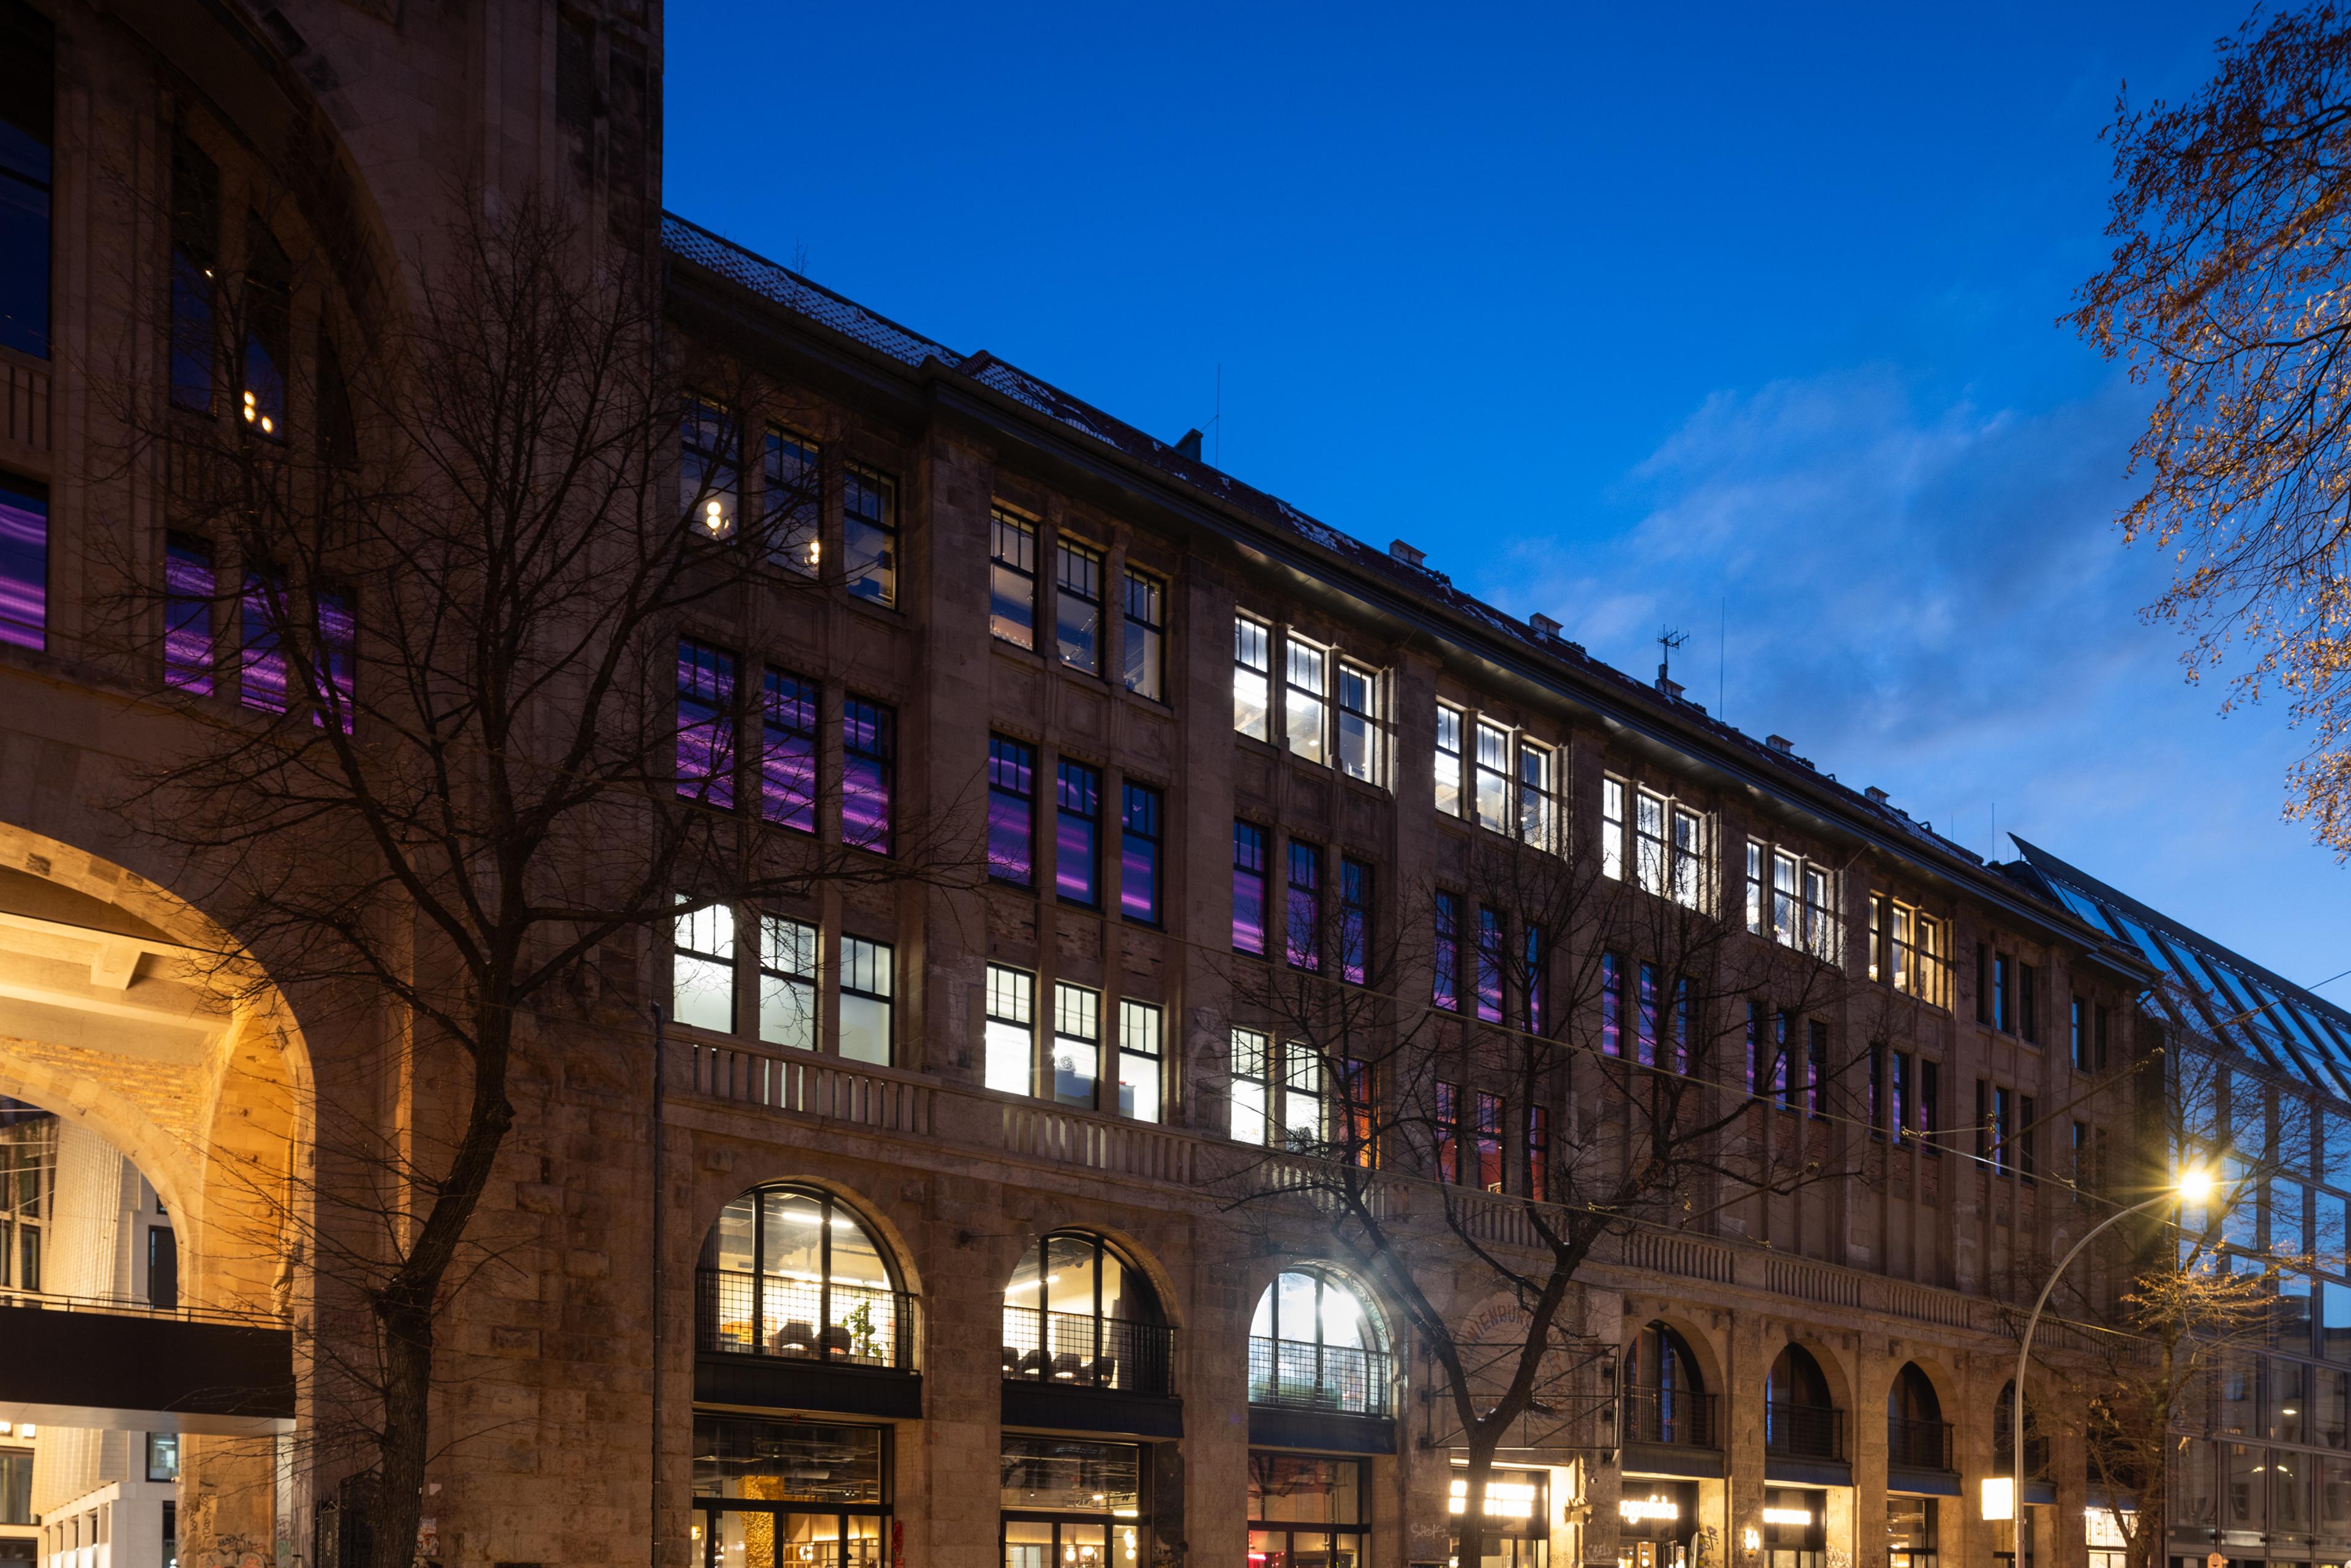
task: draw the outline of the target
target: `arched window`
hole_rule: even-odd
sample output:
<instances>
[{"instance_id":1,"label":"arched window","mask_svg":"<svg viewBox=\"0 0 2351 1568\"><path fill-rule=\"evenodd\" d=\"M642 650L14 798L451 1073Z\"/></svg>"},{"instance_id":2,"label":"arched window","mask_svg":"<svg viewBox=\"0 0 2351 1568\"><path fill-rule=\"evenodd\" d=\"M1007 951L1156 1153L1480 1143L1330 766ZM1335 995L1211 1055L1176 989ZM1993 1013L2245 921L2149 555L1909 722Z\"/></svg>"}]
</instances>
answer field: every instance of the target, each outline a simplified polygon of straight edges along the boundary
<instances>
[{"instance_id":1,"label":"arched window","mask_svg":"<svg viewBox=\"0 0 2351 1568\"><path fill-rule=\"evenodd\" d=\"M705 1239L700 1268L699 1339L704 1351L816 1360L911 1370L913 1365L912 1298L904 1291L893 1261L851 1210L821 1189L778 1185L747 1192L727 1204Z\"/></svg>"},{"instance_id":2,"label":"arched window","mask_svg":"<svg viewBox=\"0 0 2351 1568\"><path fill-rule=\"evenodd\" d=\"M1341 1278L1318 1269L1283 1271L1260 1297L1252 1318L1249 1346L1249 1401L1255 1404L1381 1416L1390 1415L1390 1364L1377 1317L1353 1287Z\"/></svg>"},{"instance_id":3,"label":"arched window","mask_svg":"<svg viewBox=\"0 0 2351 1568\"><path fill-rule=\"evenodd\" d=\"M1992 1472L1999 1476L2012 1476L2014 1469L2013 1421L2015 1404L2015 1385L2012 1377L2001 1388L1993 1416ZM2028 1479L2047 1479L2049 1461L2047 1440L2041 1428L2037 1409L2028 1391L2024 1403L2025 1437L2025 1459Z\"/></svg>"},{"instance_id":4,"label":"arched window","mask_svg":"<svg viewBox=\"0 0 2351 1568\"><path fill-rule=\"evenodd\" d=\"M1006 1289L1003 1310L1003 1366L1006 1378L1164 1395L1169 1390L1174 1332L1165 1326L1155 1293L1140 1269L1106 1239L1088 1231L1050 1233L1025 1251Z\"/></svg>"},{"instance_id":5,"label":"arched window","mask_svg":"<svg viewBox=\"0 0 2351 1568\"><path fill-rule=\"evenodd\" d=\"M1888 1462L1894 1466L1940 1470L1951 1469L1950 1427L1943 1419L1939 1400L1928 1377L1915 1363L1905 1364L1889 1386L1887 1397Z\"/></svg>"},{"instance_id":6,"label":"arched window","mask_svg":"<svg viewBox=\"0 0 2351 1568\"><path fill-rule=\"evenodd\" d=\"M1625 1371L1626 1441L1713 1447L1711 1401L1688 1346L1674 1329L1654 1321L1642 1329L1630 1348Z\"/></svg>"},{"instance_id":7,"label":"arched window","mask_svg":"<svg viewBox=\"0 0 2351 1568\"><path fill-rule=\"evenodd\" d=\"M1843 1458L1842 1413L1834 1408L1825 1376L1815 1359L1802 1346L1792 1344L1783 1349L1768 1374L1766 1392L1766 1453L1788 1458Z\"/></svg>"}]
</instances>

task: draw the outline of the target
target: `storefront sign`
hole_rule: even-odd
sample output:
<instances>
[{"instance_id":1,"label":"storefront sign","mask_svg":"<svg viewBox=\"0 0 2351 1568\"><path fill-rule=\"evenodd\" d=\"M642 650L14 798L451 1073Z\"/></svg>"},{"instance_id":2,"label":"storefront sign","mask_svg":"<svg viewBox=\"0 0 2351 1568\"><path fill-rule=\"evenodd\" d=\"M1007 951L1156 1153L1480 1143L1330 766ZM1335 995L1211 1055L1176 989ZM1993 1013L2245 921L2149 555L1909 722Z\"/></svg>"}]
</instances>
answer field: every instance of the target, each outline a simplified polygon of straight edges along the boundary
<instances>
[{"instance_id":1,"label":"storefront sign","mask_svg":"<svg viewBox=\"0 0 2351 1568\"><path fill-rule=\"evenodd\" d=\"M1814 1515L1807 1510L1781 1507L1766 1507L1761 1511L1761 1518L1766 1524L1810 1527L1814 1521Z\"/></svg>"},{"instance_id":2,"label":"storefront sign","mask_svg":"<svg viewBox=\"0 0 2351 1568\"><path fill-rule=\"evenodd\" d=\"M1635 1523L1652 1521L1677 1521L1680 1515L1680 1505L1673 1499L1654 1494L1646 1499L1621 1498L1618 1506L1620 1516L1625 1521Z\"/></svg>"},{"instance_id":3,"label":"storefront sign","mask_svg":"<svg viewBox=\"0 0 2351 1568\"><path fill-rule=\"evenodd\" d=\"M1986 1478L1981 1484L1981 1518L1988 1521L2011 1520L2015 1515L2012 1480L2008 1478Z\"/></svg>"}]
</instances>

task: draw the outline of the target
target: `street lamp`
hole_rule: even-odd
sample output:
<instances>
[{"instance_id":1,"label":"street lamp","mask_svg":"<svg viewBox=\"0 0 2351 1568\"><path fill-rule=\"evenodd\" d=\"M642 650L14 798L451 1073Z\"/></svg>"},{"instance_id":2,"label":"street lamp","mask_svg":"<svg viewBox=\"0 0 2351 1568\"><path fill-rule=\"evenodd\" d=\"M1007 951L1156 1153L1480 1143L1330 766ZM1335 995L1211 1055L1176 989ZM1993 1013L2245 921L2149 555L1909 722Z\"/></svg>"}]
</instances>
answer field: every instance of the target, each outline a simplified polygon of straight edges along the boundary
<instances>
[{"instance_id":1,"label":"street lamp","mask_svg":"<svg viewBox=\"0 0 2351 1568\"><path fill-rule=\"evenodd\" d=\"M2012 1458L2009 1517L2017 1534L2016 1561L2022 1564L2022 1494L2025 1481L2024 1383L2031 1343L2047 1300L2062 1275L2084 1249L2103 1231L2126 1218L2171 1202L2200 1206L2210 1195L2215 1182L2208 1170L2194 1168L2182 1171L2170 1189L2113 1214L2085 1233L2057 1265L2042 1289L2022 1333L2014 1381L2011 1419Z\"/></svg>"}]
</instances>

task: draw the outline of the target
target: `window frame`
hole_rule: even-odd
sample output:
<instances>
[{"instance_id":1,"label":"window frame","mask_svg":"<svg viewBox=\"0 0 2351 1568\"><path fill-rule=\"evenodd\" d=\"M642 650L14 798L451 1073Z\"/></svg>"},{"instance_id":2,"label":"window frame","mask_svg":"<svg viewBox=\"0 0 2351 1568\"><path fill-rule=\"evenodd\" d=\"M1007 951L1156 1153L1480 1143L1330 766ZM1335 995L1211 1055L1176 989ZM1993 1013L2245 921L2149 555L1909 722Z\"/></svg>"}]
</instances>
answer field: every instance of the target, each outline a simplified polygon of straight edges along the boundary
<instances>
[{"instance_id":1,"label":"window frame","mask_svg":"<svg viewBox=\"0 0 2351 1568\"><path fill-rule=\"evenodd\" d=\"M988 737L988 758L987 766L988 880L1001 885L1034 891L1036 883L1037 841L1037 747L1018 738L992 731ZM1008 848L1011 815L1018 813L1021 852L1017 864L998 855L999 823L997 807L1000 801L1006 807L1005 837Z\"/></svg>"},{"instance_id":2,"label":"window frame","mask_svg":"<svg viewBox=\"0 0 2351 1568\"><path fill-rule=\"evenodd\" d=\"M1073 907L1099 910L1102 907L1102 768L1064 755L1056 757L1054 818L1054 889L1057 901ZM1076 893L1071 892L1071 869L1082 854L1083 887Z\"/></svg>"},{"instance_id":3,"label":"window frame","mask_svg":"<svg viewBox=\"0 0 2351 1568\"><path fill-rule=\"evenodd\" d=\"M1165 664L1168 579L1125 562L1122 568L1122 678L1126 690L1144 699L1164 705L1168 702ZM1142 608L1138 611L1137 593L1142 595Z\"/></svg>"},{"instance_id":4,"label":"window frame","mask_svg":"<svg viewBox=\"0 0 2351 1568\"><path fill-rule=\"evenodd\" d=\"M1478 825L1504 837L1515 837L1511 806L1514 779L1514 730L1480 714L1474 719L1470 806ZM1488 760L1490 739L1494 760Z\"/></svg>"},{"instance_id":5,"label":"window frame","mask_svg":"<svg viewBox=\"0 0 2351 1568\"><path fill-rule=\"evenodd\" d=\"M1230 1027L1228 1040L1228 1135L1231 1141L1259 1147L1268 1146L1273 1124L1271 1100L1272 1040L1270 1031L1236 1025ZM1245 1134L1245 1129L1253 1125L1254 1136Z\"/></svg>"},{"instance_id":6,"label":"window frame","mask_svg":"<svg viewBox=\"0 0 2351 1568\"><path fill-rule=\"evenodd\" d=\"M1274 632L1271 622L1245 612L1236 612L1233 663L1234 732L1271 745L1272 735L1273 685L1271 653ZM1256 716L1253 725L1243 721L1245 692L1253 683L1256 692L1254 702Z\"/></svg>"},{"instance_id":7,"label":"window frame","mask_svg":"<svg viewBox=\"0 0 2351 1568\"><path fill-rule=\"evenodd\" d=\"M842 739L841 841L845 847L860 848L887 858L894 852L895 725L896 707L850 691L843 695ZM868 771L873 798L879 801L877 838L852 838L849 831L850 804L857 793L852 784L853 770L862 765ZM859 710L871 714L874 738L862 747L854 740Z\"/></svg>"},{"instance_id":8,"label":"window frame","mask_svg":"<svg viewBox=\"0 0 2351 1568\"><path fill-rule=\"evenodd\" d=\"M820 685L772 664L763 667L761 688L760 812L762 820L791 831L815 835L820 827L822 693ZM805 747L805 771L796 781L792 764L797 747Z\"/></svg>"},{"instance_id":9,"label":"window frame","mask_svg":"<svg viewBox=\"0 0 2351 1568\"><path fill-rule=\"evenodd\" d=\"M760 473L762 511L769 560L798 576L816 577L821 568L823 443L789 427L769 420L763 428ZM785 471L792 453L799 454L799 465L805 472L805 482L787 477ZM788 509L805 512L803 517L787 521L783 515ZM805 545L805 559L792 553ZM793 494L804 485L806 494Z\"/></svg>"},{"instance_id":10,"label":"window frame","mask_svg":"<svg viewBox=\"0 0 2351 1568\"><path fill-rule=\"evenodd\" d=\"M880 1015L883 1027L883 1054L879 1059L864 1056L851 1056L847 1050L850 1033L845 1022L837 1025L834 1051L843 1059L883 1066L895 1064L895 944L843 932L841 938L841 953L837 967L837 999L843 1017L851 998L872 1004ZM879 990L852 983L852 944L878 960Z\"/></svg>"},{"instance_id":11,"label":"window frame","mask_svg":"<svg viewBox=\"0 0 2351 1568\"><path fill-rule=\"evenodd\" d=\"M1285 842L1285 891L1283 957L1289 967L1306 973L1320 973L1322 966L1322 940L1323 846L1291 835Z\"/></svg>"},{"instance_id":12,"label":"window frame","mask_svg":"<svg viewBox=\"0 0 2351 1568\"><path fill-rule=\"evenodd\" d=\"M989 962L984 966L982 993L983 1020L982 1087L995 1092L1034 1097L1037 1079L1036 975L1010 965ZM1014 1030L1019 1031L1019 1088L1011 1087Z\"/></svg>"},{"instance_id":13,"label":"window frame","mask_svg":"<svg viewBox=\"0 0 2351 1568\"><path fill-rule=\"evenodd\" d=\"M1337 727L1336 763L1341 774L1374 788L1385 788L1384 699L1382 673L1357 661L1342 657L1338 662L1337 690L1333 704Z\"/></svg>"},{"instance_id":14,"label":"window frame","mask_svg":"<svg viewBox=\"0 0 2351 1568\"><path fill-rule=\"evenodd\" d=\"M1035 653L1038 601L1037 550L1039 529L1038 522L998 502L990 508L990 600L989 630L993 641ZM1002 587L1009 578L1023 585L1018 636L1008 635L1002 624L1007 619L998 606L1008 602ZM1016 542L1015 558L1025 553L1025 565L1020 559L1008 558L1005 548L1008 536Z\"/></svg>"},{"instance_id":15,"label":"window frame","mask_svg":"<svg viewBox=\"0 0 2351 1568\"><path fill-rule=\"evenodd\" d=\"M1123 997L1119 999L1118 1081L1118 1114L1133 1120L1160 1124L1165 1119L1165 1065L1164 1010L1159 1004L1137 998ZM1130 1088L1148 1082L1151 1105L1147 1113L1135 1108L1141 1097ZM1130 1078L1130 1063L1148 1062L1147 1071ZM1138 1030L1135 1026L1147 1018L1148 1028ZM1147 1034L1147 1045L1137 1042Z\"/></svg>"},{"instance_id":16,"label":"window frame","mask_svg":"<svg viewBox=\"0 0 2351 1568\"><path fill-rule=\"evenodd\" d=\"M1100 989L1059 979L1055 982L1053 1024L1048 1065L1051 1080L1048 1096L1053 1103L1075 1109L1092 1110L1097 1108L1101 1090L1102 993ZM1081 1075L1073 1068L1065 1074L1063 1044L1073 1048L1068 1059L1075 1063L1078 1051L1085 1052L1092 1063ZM1062 1087L1065 1075L1073 1082L1081 1076L1085 1086L1082 1094L1073 1094Z\"/></svg>"},{"instance_id":17,"label":"window frame","mask_svg":"<svg viewBox=\"0 0 2351 1568\"><path fill-rule=\"evenodd\" d=\"M1121 798L1119 906L1123 920L1156 928L1163 923L1165 861L1165 791L1156 786L1122 777ZM1131 895L1138 865L1148 884L1144 907L1139 913Z\"/></svg>"},{"instance_id":18,"label":"window frame","mask_svg":"<svg viewBox=\"0 0 2351 1568\"><path fill-rule=\"evenodd\" d=\"M1233 951L1252 956L1268 958L1271 935L1269 875L1272 834L1270 829L1238 817L1234 820L1232 873ZM1243 886L1245 878L1254 879L1257 916L1257 945L1252 947L1241 942L1242 928ZM1256 857L1254 866L1245 859L1252 834Z\"/></svg>"},{"instance_id":19,"label":"window frame","mask_svg":"<svg viewBox=\"0 0 2351 1568\"><path fill-rule=\"evenodd\" d=\"M1282 633L1281 684L1284 746L1291 757L1321 766L1332 766L1331 727L1332 668L1337 659L1336 651L1284 627ZM1303 672L1311 674L1311 685L1303 677Z\"/></svg>"},{"instance_id":20,"label":"window frame","mask_svg":"<svg viewBox=\"0 0 2351 1568\"><path fill-rule=\"evenodd\" d=\"M869 465L852 461L842 464L843 580L851 598L888 609L897 609L903 565L896 477ZM879 517L869 517L858 510L853 499L861 490L878 498ZM858 546L860 532L870 534L878 544L872 559L861 565Z\"/></svg>"},{"instance_id":21,"label":"window frame","mask_svg":"<svg viewBox=\"0 0 2351 1568\"><path fill-rule=\"evenodd\" d=\"M758 910L757 918L759 938L755 959L758 969L758 1040L761 1044L817 1052L822 1046L820 958L823 936L819 925L789 915ZM771 1003L778 993L801 995L807 1038L804 1044L771 1033Z\"/></svg>"},{"instance_id":22,"label":"window frame","mask_svg":"<svg viewBox=\"0 0 2351 1568\"><path fill-rule=\"evenodd\" d=\"M1057 531L1054 540L1054 631L1056 661L1061 668L1098 679L1104 675L1105 620L1104 615L1106 550ZM1073 626L1070 605L1083 605L1091 609L1091 628L1083 624L1084 615ZM1071 582L1071 565L1080 568L1078 582ZM1072 657L1073 648L1083 657Z\"/></svg>"}]
</instances>

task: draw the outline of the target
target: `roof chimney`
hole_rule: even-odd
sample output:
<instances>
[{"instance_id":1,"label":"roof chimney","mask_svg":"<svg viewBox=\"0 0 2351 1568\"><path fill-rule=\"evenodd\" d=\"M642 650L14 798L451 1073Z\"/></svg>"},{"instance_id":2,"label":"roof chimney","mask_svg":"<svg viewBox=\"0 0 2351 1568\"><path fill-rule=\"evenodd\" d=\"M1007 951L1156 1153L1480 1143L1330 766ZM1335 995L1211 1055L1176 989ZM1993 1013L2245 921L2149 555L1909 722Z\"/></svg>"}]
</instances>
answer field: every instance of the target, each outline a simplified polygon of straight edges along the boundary
<instances>
[{"instance_id":1,"label":"roof chimney","mask_svg":"<svg viewBox=\"0 0 2351 1568\"><path fill-rule=\"evenodd\" d=\"M1788 737L1774 734L1767 737L1767 744L1774 750L1784 755L1792 753L1792 743Z\"/></svg>"},{"instance_id":2,"label":"roof chimney","mask_svg":"<svg viewBox=\"0 0 2351 1568\"><path fill-rule=\"evenodd\" d=\"M1390 554L1393 559L1412 567L1425 570L1425 552L1399 538L1391 541Z\"/></svg>"},{"instance_id":3,"label":"roof chimney","mask_svg":"<svg viewBox=\"0 0 2351 1568\"><path fill-rule=\"evenodd\" d=\"M1669 699L1681 700L1684 689L1681 684L1675 682L1661 673L1656 683L1657 689Z\"/></svg>"},{"instance_id":4,"label":"roof chimney","mask_svg":"<svg viewBox=\"0 0 2351 1568\"><path fill-rule=\"evenodd\" d=\"M1533 612L1528 617L1530 626L1537 636L1547 639L1556 640L1562 629L1561 623L1542 612Z\"/></svg>"},{"instance_id":5,"label":"roof chimney","mask_svg":"<svg viewBox=\"0 0 2351 1568\"><path fill-rule=\"evenodd\" d=\"M1203 432L1196 428L1189 429L1175 444L1176 452L1196 462L1203 460Z\"/></svg>"},{"instance_id":6,"label":"roof chimney","mask_svg":"<svg viewBox=\"0 0 2351 1568\"><path fill-rule=\"evenodd\" d=\"M1889 802L1889 795L1883 789L1875 786L1866 788L1865 792L1867 798L1875 803L1883 806Z\"/></svg>"}]
</instances>

